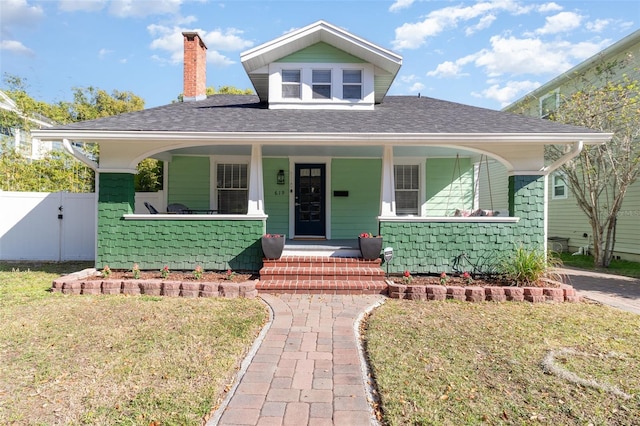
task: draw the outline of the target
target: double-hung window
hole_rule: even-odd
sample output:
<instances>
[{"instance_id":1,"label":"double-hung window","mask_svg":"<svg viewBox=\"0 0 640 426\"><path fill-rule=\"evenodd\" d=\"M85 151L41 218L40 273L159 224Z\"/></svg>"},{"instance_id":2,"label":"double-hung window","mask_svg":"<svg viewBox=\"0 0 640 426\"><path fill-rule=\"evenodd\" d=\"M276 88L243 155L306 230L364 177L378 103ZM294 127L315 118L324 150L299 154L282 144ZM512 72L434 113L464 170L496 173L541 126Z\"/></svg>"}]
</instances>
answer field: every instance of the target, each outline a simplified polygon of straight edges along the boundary
<instances>
[{"instance_id":1,"label":"double-hung window","mask_svg":"<svg viewBox=\"0 0 640 426\"><path fill-rule=\"evenodd\" d=\"M362 70L343 70L343 99L354 99L358 100L362 99Z\"/></svg>"},{"instance_id":2,"label":"double-hung window","mask_svg":"<svg viewBox=\"0 0 640 426\"><path fill-rule=\"evenodd\" d=\"M292 98L301 99L301 74L300 70L282 70L282 98Z\"/></svg>"},{"instance_id":3,"label":"double-hung window","mask_svg":"<svg viewBox=\"0 0 640 426\"><path fill-rule=\"evenodd\" d=\"M248 164L228 163L218 163L216 172L217 180L216 186L217 192L217 209L219 214L246 214L248 207Z\"/></svg>"},{"instance_id":4,"label":"double-hung window","mask_svg":"<svg viewBox=\"0 0 640 426\"><path fill-rule=\"evenodd\" d=\"M419 215L419 205L420 169L419 165L394 165L395 192L396 210L399 215Z\"/></svg>"},{"instance_id":5,"label":"double-hung window","mask_svg":"<svg viewBox=\"0 0 640 426\"><path fill-rule=\"evenodd\" d=\"M568 195L568 188L566 183L566 179L564 174L560 172L552 174L552 199L566 199Z\"/></svg>"},{"instance_id":6,"label":"double-hung window","mask_svg":"<svg viewBox=\"0 0 640 426\"><path fill-rule=\"evenodd\" d=\"M331 99L331 70L312 70L312 95L313 99Z\"/></svg>"}]
</instances>

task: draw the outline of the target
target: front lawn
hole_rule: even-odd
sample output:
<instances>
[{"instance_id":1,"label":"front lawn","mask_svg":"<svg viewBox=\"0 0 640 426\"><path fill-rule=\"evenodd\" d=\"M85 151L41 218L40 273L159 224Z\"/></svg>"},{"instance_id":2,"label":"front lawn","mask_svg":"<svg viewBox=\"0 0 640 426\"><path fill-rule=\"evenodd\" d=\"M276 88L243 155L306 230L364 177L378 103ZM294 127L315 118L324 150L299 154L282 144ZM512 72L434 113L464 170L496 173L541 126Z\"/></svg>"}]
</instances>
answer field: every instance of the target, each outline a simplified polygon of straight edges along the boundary
<instances>
[{"instance_id":1,"label":"front lawn","mask_svg":"<svg viewBox=\"0 0 640 426\"><path fill-rule=\"evenodd\" d=\"M47 291L55 277L87 267L79 264L0 264L0 424L50 424L162 424L199 425L219 403L237 370L239 363L267 319L266 309L259 300L206 298L195 299L140 296L68 296Z\"/></svg>"},{"instance_id":2,"label":"front lawn","mask_svg":"<svg viewBox=\"0 0 640 426\"><path fill-rule=\"evenodd\" d=\"M475 425L479 424L602 425L634 425L640 417L640 316L594 304L467 303L388 300L369 317L365 334L368 353L381 398L385 424L393 425Z\"/></svg>"}]
</instances>

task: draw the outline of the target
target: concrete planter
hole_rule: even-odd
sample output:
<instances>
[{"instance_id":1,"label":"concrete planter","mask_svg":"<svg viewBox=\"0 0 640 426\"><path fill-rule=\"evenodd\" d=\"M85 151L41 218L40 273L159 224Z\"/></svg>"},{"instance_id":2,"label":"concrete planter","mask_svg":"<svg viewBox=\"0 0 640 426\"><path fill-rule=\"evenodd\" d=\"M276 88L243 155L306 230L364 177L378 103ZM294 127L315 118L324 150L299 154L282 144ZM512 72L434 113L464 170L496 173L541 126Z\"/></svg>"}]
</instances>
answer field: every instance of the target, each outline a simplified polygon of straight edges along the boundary
<instances>
[{"instance_id":1,"label":"concrete planter","mask_svg":"<svg viewBox=\"0 0 640 426\"><path fill-rule=\"evenodd\" d=\"M363 258L367 260L371 260L379 258L381 253L383 240L382 237L374 237L368 238L358 237L360 251Z\"/></svg>"},{"instance_id":2,"label":"concrete planter","mask_svg":"<svg viewBox=\"0 0 640 426\"><path fill-rule=\"evenodd\" d=\"M284 248L285 240L285 235L272 235L268 236L263 236L261 239L263 254L266 259L279 259L281 256Z\"/></svg>"}]
</instances>

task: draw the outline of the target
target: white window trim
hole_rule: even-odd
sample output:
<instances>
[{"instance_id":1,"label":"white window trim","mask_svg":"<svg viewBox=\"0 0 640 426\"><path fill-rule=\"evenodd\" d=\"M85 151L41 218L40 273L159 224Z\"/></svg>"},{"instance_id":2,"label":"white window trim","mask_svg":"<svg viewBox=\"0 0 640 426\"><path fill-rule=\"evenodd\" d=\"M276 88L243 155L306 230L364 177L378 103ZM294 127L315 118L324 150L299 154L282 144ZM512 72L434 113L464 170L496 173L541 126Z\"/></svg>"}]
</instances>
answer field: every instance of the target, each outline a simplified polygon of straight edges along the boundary
<instances>
[{"instance_id":1,"label":"white window trim","mask_svg":"<svg viewBox=\"0 0 640 426\"><path fill-rule=\"evenodd\" d=\"M419 168L419 176L418 199L418 215L414 215L398 214L396 205L396 214L400 217L421 217L426 216L426 172L425 170L426 158L415 158L417 159L401 158L395 157L393 165L395 174L395 166L400 165L417 165ZM395 178L394 180L394 201L395 199Z\"/></svg>"},{"instance_id":2,"label":"white window trim","mask_svg":"<svg viewBox=\"0 0 640 426\"><path fill-rule=\"evenodd\" d=\"M363 88L364 72L362 69L352 68L344 68L344 66L341 70L342 77L341 77L343 80L341 89L343 93L342 95L342 99L349 100L361 100L363 96ZM344 75L343 71L345 71L346 70L356 70L361 71L361 79L360 83L345 83L344 80ZM360 98L345 98L344 93L344 86L359 86L360 88L361 94Z\"/></svg>"},{"instance_id":3,"label":"white window trim","mask_svg":"<svg viewBox=\"0 0 640 426\"><path fill-rule=\"evenodd\" d=\"M334 78L333 73L334 75L333 69L329 69L313 67L312 72L312 80L311 84L312 88L312 97L314 100L317 99L325 101L328 100L333 99L334 88L333 83ZM329 85L329 98L314 98L313 87L314 85L323 86ZM313 81L313 71L329 71L329 82L327 83L317 82Z\"/></svg>"},{"instance_id":4,"label":"white window trim","mask_svg":"<svg viewBox=\"0 0 640 426\"><path fill-rule=\"evenodd\" d=\"M539 117L544 119L548 118L549 114L544 114L543 111L543 105L544 103L548 98L555 97L555 107L553 111L554 112L558 109L559 105L559 92L556 88L556 90L543 96L539 99Z\"/></svg>"},{"instance_id":5,"label":"white window trim","mask_svg":"<svg viewBox=\"0 0 640 426\"><path fill-rule=\"evenodd\" d=\"M560 171L556 171L556 172L552 174L551 181L551 190L552 200L568 199L568 193L569 189L566 180L566 174ZM555 190L557 186L564 186L564 195L557 195ZM556 185L555 181L557 176L562 178L562 185Z\"/></svg>"},{"instance_id":6,"label":"white window trim","mask_svg":"<svg viewBox=\"0 0 640 426\"><path fill-rule=\"evenodd\" d=\"M210 209L214 210L218 210L218 199L217 176L217 168L218 164L247 164L247 195L249 194L251 178L251 160L250 156L230 156L218 155L210 157Z\"/></svg>"},{"instance_id":7,"label":"white window trim","mask_svg":"<svg viewBox=\"0 0 640 426\"><path fill-rule=\"evenodd\" d=\"M363 63L346 64L342 63L276 63L269 64L269 109L350 109L373 110L375 102L374 83L374 69L371 64ZM332 70L332 91L330 99L313 99L312 80L312 70ZM342 71L347 69L360 70L362 74L362 99L343 99L343 75ZM301 99L282 97L282 70L301 70Z\"/></svg>"},{"instance_id":8,"label":"white window trim","mask_svg":"<svg viewBox=\"0 0 640 426\"><path fill-rule=\"evenodd\" d=\"M302 93L302 72L300 69L294 68L287 68L289 69L284 69L281 71L298 71L300 74L300 82L281 82L281 91L280 93L283 99L301 99ZM294 86L294 85L299 87L299 90L300 96L296 97L286 97L282 96L283 89L285 85L287 85Z\"/></svg>"}]
</instances>

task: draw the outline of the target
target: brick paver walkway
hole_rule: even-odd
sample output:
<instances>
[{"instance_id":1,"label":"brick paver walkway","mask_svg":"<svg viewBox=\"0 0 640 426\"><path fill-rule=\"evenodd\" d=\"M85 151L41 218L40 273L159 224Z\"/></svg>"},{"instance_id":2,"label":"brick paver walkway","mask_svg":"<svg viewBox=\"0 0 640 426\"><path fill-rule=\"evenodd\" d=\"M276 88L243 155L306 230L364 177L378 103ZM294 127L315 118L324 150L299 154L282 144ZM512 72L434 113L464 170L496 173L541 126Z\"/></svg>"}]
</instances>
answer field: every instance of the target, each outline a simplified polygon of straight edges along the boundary
<instances>
[{"instance_id":1,"label":"brick paver walkway","mask_svg":"<svg viewBox=\"0 0 640 426\"><path fill-rule=\"evenodd\" d=\"M355 321L365 310L382 301L383 297L375 295L354 296L350 295L276 295L263 294L263 299L271 306L273 313L272 323L232 396L206 425L367 425L376 423L369 399L359 349L354 331Z\"/></svg>"}]
</instances>

